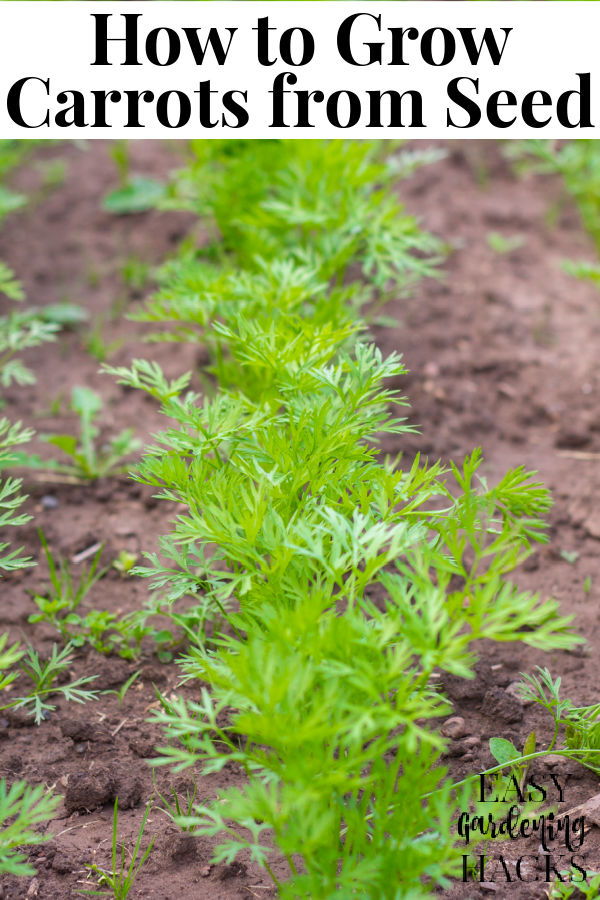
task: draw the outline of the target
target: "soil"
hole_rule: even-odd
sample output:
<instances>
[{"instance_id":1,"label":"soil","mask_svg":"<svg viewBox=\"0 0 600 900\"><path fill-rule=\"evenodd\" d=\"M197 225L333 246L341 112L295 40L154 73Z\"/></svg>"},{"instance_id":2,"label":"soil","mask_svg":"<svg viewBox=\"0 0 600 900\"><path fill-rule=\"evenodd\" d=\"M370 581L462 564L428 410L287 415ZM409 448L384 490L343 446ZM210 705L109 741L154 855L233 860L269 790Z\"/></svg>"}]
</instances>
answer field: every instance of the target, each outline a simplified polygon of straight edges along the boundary
<instances>
[{"instance_id":1,"label":"soil","mask_svg":"<svg viewBox=\"0 0 600 900\"><path fill-rule=\"evenodd\" d=\"M563 259L594 259L594 250L558 181L549 177L516 178L496 143L453 142L445 144L446 159L416 173L399 188L402 201L453 248L437 281L422 282L412 299L399 298L387 311L398 319L398 328L374 328L375 338L384 351L400 350L410 372L401 382L423 435L384 443L384 451L459 460L477 445L483 448L486 475L491 482L515 464L536 470L554 495L549 544L538 549L518 573L519 586L558 599L588 642L581 650L546 654L520 646L482 644L474 681L444 680L455 710L445 729L450 737L446 763L457 779L493 764L487 741L495 735L511 739L519 748L533 729L544 747L552 734L543 712L516 699L511 686L521 672L542 664L562 678L564 694L580 705L598 700L600 565L600 356L600 294L561 271ZM65 799L49 828L54 838L30 852L38 874L25 882L6 876L0 879L0 897L62 900L90 887L85 864L109 861L113 800L120 797L119 835L133 844L153 786L149 759L162 734L146 720L156 700L154 685L169 695L177 686L177 670L146 654L136 663L81 650L73 664L74 674L97 674L96 688L114 692L137 670L142 671L121 702L113 692L84 707L57 701L57 709L38 728L25 716L5 712L0 720L0 777L53 784ZM113 346L109 362L118 365L150 352L171 377L197 365L197 351L177 345L142 346L139 327L119 315L139 302L140 294L123 283L122 267L133 255L155 266L187 235L203 240L198 222L186 214L153 212L113 218L101 210L100 199L115 186L116 174L105 141L81 147L74 142L43 148L36 160L61 159L66 165L65 182L51 191L40 189L40 171L28 164L14 179L35 198L27 210L10 216L0 232L0 255L23 279L29 302L41 306L67 299L88 309L93 321L104 320L103 338ZM119 477L89 486L54 484L31 472L26 476L27 508L36 518L16 535L40 565L3 579L0 629L46 653L56 638L50 627L27 623L35 607L29 593L44 586L46 571L36 529L42 526L52 551L68 558L100 541L106 566L124 549L137 554L154 546L158 535L166 532L173 510L139 485ZM72 385L87 384L102 394L105 402L102 425L107 435L133 424L142 440L162 425L152 402L98 373L99 363L85 350L86 327L68 333L27 355L38 385L8 391L7 414L33 424L39 432L69 430L74 421L65 411ZM181 835L155 806L146 826L157 842L131 893L134 898L209 900L275 896L265 873L242 856L236 865L210 865L213 841ZM457 884L443 894L448 898L488 896L535 899L547 897L547 886L532 862L524 874L534 883L510 882L496 870L485 884ZM562 813L598 792L598 778L557 758L533 768L538 783L552 786L551 772L566 786ZM89 597L96 607L127 612L143 602L148 586L110 569ZM163 177L179 163L179 147L141 141L131 143L134 172ZM233 765L218 775L198 779L198 800L211 799L219 787L243 780ZM157 770L159 791L190 789L195 773ZM588 869L600 870L600 830L592 826L580 854ZM522 237L521 246L503 255L492 249L485 238L491 232ZM504 847L512 868L520 854L538 855L538 839ZM566 866L564 844L553 860L559 870ZM193 685L180 689L193 697Z\"/></svg>"}]
</instances>

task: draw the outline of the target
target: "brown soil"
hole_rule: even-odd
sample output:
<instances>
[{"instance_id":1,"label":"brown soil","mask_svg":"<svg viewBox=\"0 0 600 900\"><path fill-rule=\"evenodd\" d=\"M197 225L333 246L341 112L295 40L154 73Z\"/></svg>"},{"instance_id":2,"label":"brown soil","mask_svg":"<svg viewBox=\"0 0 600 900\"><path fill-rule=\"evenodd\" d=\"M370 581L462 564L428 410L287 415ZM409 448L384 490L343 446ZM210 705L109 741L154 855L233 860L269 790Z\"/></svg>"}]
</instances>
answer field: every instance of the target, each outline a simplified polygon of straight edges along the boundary
<instances>
[{"instance_id":1,"label":"brown soil","mask_svg":"<svg viewBox=\"0 0 600 900\"><path fill-rule=\"evenodd\" d=\"M564 693L581 705L599 699L594 655L599 642L600 541L600 444L599 371L600 295L562 272L560 263L567 258L594 258L573 207L561 201L560 185L551 178L515 179L495 143L449 143L447 159L419 172L400 188L405 205L423 219L425 226L454 244L441 281L424 283L410 301L400 300L388 310L401 321L397 329L374 329L383 351L400 350L411 373L402 381L423 435L383 449L457 460L478 444L484 448L485 474L492 482L514 464L536 469L554 494L550 544L538 550L519 574L520 585L560 599L563 612L575 613L577 630L590 641L583 651L545 654L520 646L483 645L475 681L446 681L456 715L466 720L460 736L450 742L447 762L454 777L462 777L492 764L488 738L506 736L519 746L534 728L543 747L551 737L546 718L532 706L523 707L506 689L523 672L544 664L563 679ZM31 852L38 876L29 882L0 878L0 897L63 900L88 887L86 863L109 861L113 797L123 806L118 833L133 843L153 784L148 759L162 734L145 722L155 699L154 684L169 695L177 685L177 670L149 656L135 663L81 651L73 667L76 674L97 674L96 688L115 691L138 668L142 673L120 703L110 692L86 707L63 703L39 728L15 713L0 720L0 776L56 785L65 798L59 817L50 824L54 839ZM151 353L172 376L196 365L196 351L176 345L141 346L135 326L109 314L140 299L121 282L121 266L132 254L156 264L197 224L188 215L151 213L119 218L102 213L99 200L116 182L105 142L94 142L82 149L70 143L44 149L40 157L61 157L68 165L65 183L7 221L0 233L0 256L22 276L30 302L42 305L68 299L87 308L93 318L106 316L105 340L127 340L109 358L115 365ZM52 550L68 557L98 541L104 542L103 562L110 563L120 550L154 549L156 536L167 531L172 510L139 486L121 478L90 486L54 485L30 475L25 479L34 520L17 535L41 565L3 580L0 628L46 652L55 638L50 627L27 624L34 605L28 593L46 580L36 527L42 526ZM98 374L98 362L85 351L81 329L28 355L38 379L37 386L10 390L6 411L44 431L68 430L73 419L48 409L75 384L88 384L105 398L104 429L109 434L134 423L142 439L162 425L153 403ZM209 865L214 842L180 835L163 812L152 809L147 834L157 834L155 849L129 896L144 898L221 898L274 896L266 874L242 857L234 866ZM113 569L89 595L95 607L127 611L144 601L146 583L122 578ZM597 779L582 769L556 760L537 767L538 781L550 785L550 770L568 782L564 811L598 792ZM496 896L535 899L547 896L545 884L507 884L499 872L494 883L455 886L446 897ZM135 171L163 175L177 165L177 148L141 141L132 144ZM219 787L242 779L232 767L198 781L198 800L211 799ZM485 241L490 231L523 237L521 248L500 256ZM159 768L157 786L186 791L195 772L173 775ZM588 869L600 869L600 838L593 828L582 849ZM536 840L505 848L506 859L538 852ZM34 191L38 177L28 166L16 181ZM557 225L547 225L548 209L558 209ZM578 554L567 562L561 551Z\"/></svg>"}]
</instances>

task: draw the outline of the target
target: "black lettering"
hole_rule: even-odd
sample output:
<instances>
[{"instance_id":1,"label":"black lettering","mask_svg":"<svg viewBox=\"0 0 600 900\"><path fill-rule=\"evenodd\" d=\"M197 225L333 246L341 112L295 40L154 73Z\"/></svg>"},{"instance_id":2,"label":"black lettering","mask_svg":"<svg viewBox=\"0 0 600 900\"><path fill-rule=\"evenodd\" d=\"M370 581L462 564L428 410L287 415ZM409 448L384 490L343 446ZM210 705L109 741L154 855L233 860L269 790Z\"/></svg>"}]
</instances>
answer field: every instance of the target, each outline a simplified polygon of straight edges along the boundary
<instances>
[{"instance_id":1,"label":"black lettering","mask_svg":"<svg viewBox=\"0 0 600 900\"><path fill-rule=\"evenodd\" d=\"M447 65L454 59L456 48L456 44L454 36L450 30L442 27L435 27L426 30L423 34L421 41L421 55L424 61L429 65L438 67ZM433 39L437 32L441 33L443 40L443 53L440 61L436 62L433 57Z\"/></svg>"},{"instance_id":2,"label":"black lettering","mask_svg":"<svg viewBox=\"0 0 600 900\"><path fill-rule=\"evenodd\" d=\"M342 90L333 92L327 100L326 107L328 121L336 127L341 128L349 128L355 126L360 119L361 113L361 105L359 97L353 91ZM339 117L339 104L340 100L344 95L347 97L349 106L348 117L346 124L342 124Z\"/></svg>"},{"instance_id":3,"label":"black lettering","mask_svg":"<svg viewBox=\"0 0 600 900\"><path fill-rule=\"evenodd\" d=\"M207 40L203 47L200 42L198 33L199 29L187 27L182 29L188 40L195 62L199 65L203 64L209 45L212 50L219 66L225 65L231 46L234 34L238 29L234 27L225 29L229 32L229 40L226 48L224 48L218 30L214 28L210 28Z\"/></svg>"},{"instance_id":4,"label":"black lettering","mask_svg":"<svg viewBox=\"0 0 600 900\"><path fill-rule=\"evenodd\" d=\"M223 105L226 110L234 115L236 119L236 123L232 125L227 120L224 113L222 117L222 123L225 127L240 128L245 126L249 120L249 116L246 108L239 103L234 98L234 94L239 94L247 104L247 91L232 90L224 93L223 100Z\"/></svg>"},{"instance_id":5,"label":"black lettering","mask_svg":"<svg viewBox=\"0 0 600 900\"><path fill-rule=\"evenodd\" d=\"M147 90L140 91L128 90L124 92L127 98L127 121L125 127L146 127L140 124L139 117L139 108L140 100L146 103L151 103L154 99L154 92Z\"/></svg>"},{"instance_id":6,"label":"black lettering","mask_svg":"<svg viewBox=\"0 0 600 900\"><path fill-rule=\"evenodd\" d=\"M292 92L286 91L284 87L286 83L293 85L297 83L297 76L290 72L281 72L274 78L272 90L268 93L271 93L273 98L272 103L273 113L272 124L268 127L288 127L284 120L284 95Z\"/></svg>"},{"instance_id":7,"label":"black lettering","mask_svg":"<svg viewBox=\"0 0 600 900\"><path fill-rule=\"evenodd\" d=\"M19 80L12 85L7 95L7 111L12 121L21 127L28 128L37 128L50 125L49 112L46 112L45 118L38 124L30 124L24 120L21 109L21 94L24 87L29 81L37 81L44 85L46 90L46 95L49 96L50 90L50 80L32 76L28 76Z\"/></svg>"},{"instance_id":8,"label":"black lettering","mask_svg":"<svg viewBox=\"0 0 600 900\"><path fill-rule=\"evenodd\" d=\"M455 103L468 114L469 120L466 124L460 125L454 122L448 108L446 122L447 126L462 128L469 128L477 125L481 118L481 112L477 104L461 92L458 84L463 81L469 81L475 88L475 92L478 93L479 85L479 78L473 79L464 76L452 79L449 83L447 89L448 98Z\"/></svg>"},{"instance_id":9,"label":"black lettering","mask_svg":"<svg viewBox=\"0 0 600 900\"><path fill-rule=\"evenodd\" d=\"M467 54L472 65L477 65L479 61L484 43L489 54L492 63L496 66L500 64L507 42L509 33L514 29L511 28L503 28L500 30L504 32L504 40L501 50L498 46L493 29L485 27L483 37L477 48L473 34L474 28L459 27L457 30L461 35Z\"/></svg>"},{"instance_id":10,"label":"black lettering","mask_svg":"<svg viewBox=\"0 0 600 900\"><path fill-rule=\"evenodd\" d=\"M517 97L510 91L505 91L501 90L492 93L487 101L486 110L488 120L495 128L506 128L511 126L516 120L516 114L508 121L501 118L498 111L500 107L513 107L517 105ZM501 99L502 95L506 95L506 101L502 103ZM519 802L523 802L520 797Z\"/></svg>"},{"instance_id":11,"label":"black lettering","mask_svg":"<svg viewBox=\"0 0 600 900\"><path fill-rule=\"evenodd\" d=\"M381 127L382 98L389 97L389 127L405 127L402 118L402 102L405 97L409 97L411 102L410 127L424 127L423 118L423 107L422 96L418 91L410 90L400 93L394 90L390 90L382 92L371 90L367 91L369 98L369 105L370 109L368 127Z\"/></svg>"},{"instance_id":12,"label":"black lettering","mask_svg":"<svg viewBox=\"0 0 600 900\"><path fill-rule=\"evenodd\" d=\"M180 55L181 47L179 36L173 29L165 27L153 29L148 33L145 44L146 57L151 64L159 66L169 66L176 62ZM161 61L158 56L158 41L161 34L166 35L168 42L168 52L165 60Z\"/></svg>"},{"instance_id":13,"label":"black lettering","mask_svg":"<svg viewBox=\"0 0 600 900\"><path fill-rule=\"evenodd\" d=\"M257 21L257 27L252 29L257 31L257 57L260 65L267 66L271 66L275 64L277 60L276 58L272 60L269 57L269 31L275 31L275 27L270 27L268 17L260 17Z\"/></svg>"},{"instance_id":14,"label":"black lettering","mask_svg":"<svg viewBox=\"0 0 600 900\"><path fill-rule=\"evenodd\" d=\"M381 29L381 16L368 13L356 13L344 19L339 28L337 34L337 47L340 57L346 62L352 65L359 66L366 66L375 63L382 65L382 43L372 43L366 42L362 45L369 48L369 57L368 61L364 62L357 61L354 56L351 42L352 30L354 24L361 16L366 16L372 19L377 23L379 32Z\"/></svg>"},{"instance_id":15,"label":"black lettering","mask_svg":"<svg viewBox=\"0 0 600 900\"><path fill-rule=\"evenodd\" d=\"M178 90L168 90L160 95L157 100L156 109L157 118L160 124L168 128L180 128L188 123L191 116L191 103L188 95ZM178 118L176 122L172 124L169 112L169 107L171 98L176 98L178 102Z\"/></svg>"},{"instance_id":16,"label":"black lettering","mask_svg":"<svg viewBox=\"0 0 600 900\"><path fill-rule=\"evenodd\" d=\"M107 101L114 103L118 103L121 99L121 92L116 90L103 91L95 90L91 92L94 99L94 119L92 127L111 127L106 120L106 107Z\"/></svg>"},{"instance_id":17,"label":"black lettering","mask_svg":"<svg viewBox=\"0 0 600 900\"><path fill-rule=\"evenodd\" d=\"M71 100L71 105L65 109L58 112L55 117L55 124L59 127L69 127L73 125L76 127L85 127L87 124L85 120L85 103L84 96L80 91L75 90L71 91L60 92L57 96L57 102L62 105L67 104ZM69 120L69 113L73 114Z\"/></svg>"},{"instance_id":18,"label":"black lettering","mask_svg":"<svg viewBox=\"0 0 600 900\"><path fill-rule=\"evenodd\" d=\"M92 65L113 65L108 60L108 41L125 41L125 58L121 65L141 65L137 57L137 21L141 14L127 13L120 14L125 20L125 36L120 38L108 38L108 20L113 14L91 14L95 21L95 58Z\"/></svg>"},{"instance_id":19,"label":"black lettering","mask_svg":"<svg viewBox=\"0 0 600 900\"><path fill-rule=\"evenodd\" d=\"M296 27L285 30L282 35L279 48L282 60L288 65L297 66L301 66L306 64L312 60L315 48L314 39L311 33L305 28ZM292 59L291 47L292 39L294 32L299 32L302 37L302 55L300 60L296 62Z\"/></svg>"},{"instance_id":20,"label":"black lettering","mask_svg":"<svg viewBox=\"0 0 600 900\"><path fill-rule=\"evenodd\" d=\"M574 90L566 91L558 97L556 108L557 118L560 124L568 128L573 128L580 127L584 128L592 127L591 116L591 100L590 73L576 73L580 83L580 90ZM571 121L569 114L569 107L571 99L578 98L578 111L579 115L577 121Z\"/></svg>"}]
</instances>

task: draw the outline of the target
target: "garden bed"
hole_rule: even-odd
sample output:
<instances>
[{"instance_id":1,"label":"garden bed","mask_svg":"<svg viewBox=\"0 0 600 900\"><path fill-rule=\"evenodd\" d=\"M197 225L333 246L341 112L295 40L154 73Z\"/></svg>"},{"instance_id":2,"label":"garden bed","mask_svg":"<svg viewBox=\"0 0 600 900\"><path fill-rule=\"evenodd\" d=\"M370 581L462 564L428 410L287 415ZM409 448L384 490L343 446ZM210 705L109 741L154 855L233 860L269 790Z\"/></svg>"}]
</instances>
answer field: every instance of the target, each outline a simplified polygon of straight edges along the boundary
<instances>
[{"instance_id":1,"label":"garden bed","mask_svg":"<svg viewBox=\"0 0 600 900\"><path fill-rule=\"evenodd\" d=\"M421 281L411 299L392 302L386 312L402 321L398 328L374 327L372 336L384 352L400 351L410 372L398 385L411 401L411 418L423 434L385 438L384 451L459 460L476 445L483 447L484 473L492 483L512 465L535 469L553 494L550 542L536 551L517 574L519 586L559 599L562 612L576 614L576 630L589 640L582 650L546 654L521 645L482 644L474 681L446 678L445 688L464 724L449 745L447 763L453 776L460 779L493 764L487 739L502 735L520 748L532 729L543 747L553 732L541 709L521 704L509 686L539 664L563 679L564 695L581 705L599 700L595 652L598 642L600 574L600 426L598 346L600 335L600 296L594 286L577 281L560 269L563 259L594 258L574 207L563 203L559 181L546 177L516 178L495 143L448 143L446 159L420 170L401 185L402 200L430 231L455 245L438 280ZM133 845L153 784L146 760L164 739L160 729L145 722L156 701L154 686L168 696L177 688L179 671L149 655L131 662L82 649L72 667L77 676L97 674L96 689L116 692L135 671L141 672L121 701L112 692L83 707L61 701L40 728L20 712L5 711L0 722L0 777L52 784L66 799L50 826L54 840L31 851L38 875L25 884L5 875L1 881L4 898L67 898L88 887L86 863L109 860L113 798L120 797L119 833ZM152 265L166 258L196 223L188 214L155 212L117 217L101 211L101 198L114 186L115 173L104 142L91 142L83 151L71 143L43 149L39 156L66 160L66 182L7 220L0 234L0 256L21 276L29 302L41 306L67 299L88 309L94 321L105 315L104 344L123 341L109 356L113 366L149 352L135 339L140 327L109 315L116 302L131 310L141 293L122 282L122 268L133 255ZM48 652L57 635L49 626L27 623L35 605L27 592L44 587L47 572L35 528L42 527L52 552L70 558L101 541L103 563L109 565L123 549L134 554L154 548L175 508L153 499L151 490L120 477L85 486L52 483L37 473L26 476L27 510L36 517L14 537L40 562L37 568L15 573L2 581L1 626L16 640L25 637L40 651ZM132 425L142 440L162 426L153 401L117 385L83 346L81 329L27 354L38 385L7 391L7 414L43 431L67 431L73 420L61 411L73 385L91 385L105 400L102 428L111 433ZM146 830L158 838L130 896L168 898L268 897L276 895L264 871L243 856L231 865L210 863L214 840L184 835L154 806ZM89 595L104 609L126 612L140 605L148 590L145 581L124 578L113 568ZM178 164L176 147L134 141L131 152L135 171L162 177ZM544 884L504 884L498 876L495 886L456 885L447 896L544 897ZM597 793L597 778L572 763L554 761L553 771L572 774L567 787L567 809ZM198 363L198 349L158 343L151 353L171 378ZM218 788L243 781L239 768L229 763L221 772L198 781L198 800L210 800ZM161 768L156 779L159 791L192 789L193 770L174 775ZM522 239L517 248L501 254L487 243L490 232ZM593 829L585 844L589 868L600 869L600 841ZM36 176L28 166L16 174L16 183L32 191ZM551 765L546 761L535 770L546 782ZM193 698L198 688L190 684L178 690Z\"/></svg>"}]
</instances>

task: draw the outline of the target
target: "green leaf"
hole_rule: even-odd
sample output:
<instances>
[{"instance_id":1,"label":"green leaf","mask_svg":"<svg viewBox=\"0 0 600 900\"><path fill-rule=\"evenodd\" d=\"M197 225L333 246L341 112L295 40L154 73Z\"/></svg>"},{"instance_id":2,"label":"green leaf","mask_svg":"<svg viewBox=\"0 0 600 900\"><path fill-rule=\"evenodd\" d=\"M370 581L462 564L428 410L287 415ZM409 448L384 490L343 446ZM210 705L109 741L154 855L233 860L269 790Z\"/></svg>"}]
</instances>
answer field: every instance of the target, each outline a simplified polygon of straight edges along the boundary
<instances>
[{"instance_id":1,"label":"green leaf","mask_svg":"<svg viewBox=\"0 0 600 900\"><path fill-rule=\"evenodd\" d=\"M11 451L11 466L50 470L60 470L60 464L53 460L44 460L37 454L31 454L24 451ZM44 436L40 436L43 441Z\"/></svg>"},{"instance_id":2,"label":"green leaf","mask_svg":"<svg viewBox=\"0 0 600 900\"><path fill-rule=\"evenodd\" d=\"M570 564L574 564L577 560L579 556L579 551L568 551L564 549L560 551L560 555L564 560Z\"/></svg>"},{"instance_id":3,"label":"green leaf","mask_svg":"<svg viewBox=\"0 0 600 900\"><path fill-rule=\"evenodd\" d=\"M119 215L143 212L154 208L165 197L166 191L165 185L151 178L140 176L133 177L126 186L110 193L104 198L102 206L105 211Z\"/></svg>"},{"instance_id":4,"label":"green leaf","mask_svg":"<svg viewBox=\"0 0 600 900\"><path fill-rule=\"evenodd\" d=\"M502 738L494 737L489 740L489 747L492 755L499 765L503 765L519 758L521 754L509 740Z\"/></svg>"},{"instance_id":5,"label":"green leaf","mask_svg":"<svg viewBox=\"0 0 600 900\"><path fill-rule=\"evenodd\" d=\"M25 204L26 200L24 196L8 190L0 184L0 222L8 213L20 208Z\"/></svg>"},{"instance_id":6,"label":"green leaf","mask_svg":"<svg viewBox=\"0 0 600 900\"><path fill-rule=\"evenodd\" d=\"M79 415L87 418L91 420L102 410L102 399L96 392L91 389L84 386L75 386L72 391L72 409Z\"/></svg>"},{"instance_id":7,"label":"green leaf","mask_svg":"<svg viewBox=\"0 0 600 900\"><path fill-rule=\"evenodd\" d=\"M43 321L54 323L62 327L72 327L88 321L89 317L89 312L80 306L66 302L61 303L51 304L37 309L37 313Z\"/></svg>"},{"instance_id":8,"label":"green leaf","mask_svg":"<svg viewBox=\"0 0 600 900\"><path fill-rule=\"evenodd\" d=\"M536 735L535 730L529 734L524 743L522 756L528 756L535 753L536 745Z\"/></svg>"},{"instance_id":9,"label":"green leaf","mask_svg":"<svg viewBox=\"0 0 600 900\"><path fill-rule=\"evenodd\" d=\"M66 434L62 435L42 435L40 436L43 441L56 447L71 457L76 455L77 445L77 438L71 435ZM42 464L46 467L46 462Z\"/></svg>"},{"instance_id":10,"label":"green leaf","mask_svg":"<svg viewBox=\"0 0 600 900\"><path fill-rule=\"evenodd\" d=\"M0 261L0 293L2 293L10 299L14 301L20 301L24 299L24 292L21 283L16 277L13 271L6 265Z\"/></svg>"}]
</instances>

